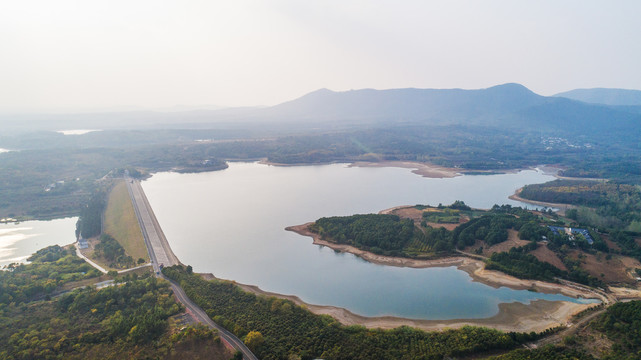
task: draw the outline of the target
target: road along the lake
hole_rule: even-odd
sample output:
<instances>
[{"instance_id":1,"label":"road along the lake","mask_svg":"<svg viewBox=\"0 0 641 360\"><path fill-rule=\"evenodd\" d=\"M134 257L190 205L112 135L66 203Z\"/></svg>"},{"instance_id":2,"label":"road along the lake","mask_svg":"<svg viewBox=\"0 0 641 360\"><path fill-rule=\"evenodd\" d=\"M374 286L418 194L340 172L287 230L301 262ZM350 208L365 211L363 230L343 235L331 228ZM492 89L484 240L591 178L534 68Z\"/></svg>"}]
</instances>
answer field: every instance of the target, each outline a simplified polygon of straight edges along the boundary
<instances>
[{"instance_id":1,"label":"road along the lake","mask_svg":"<svg viewBox=\"0 0 641 360\"><path fill-rule=\"evenodd\" d=\"M138 219L154 270L157 276L169 281L172 289L176 297L193 315L197 321L217 330L221 338L234 348L243 354L243 359L252 360L258 360L258 358L246 347L244 343L233 334L213 321L205 312L205 311L188 298L183 289L176 283L165 277L160 270L160 265L169 266L181 264L176 256L171 249L163 232L144 193L139 181L127 178L126 180L129 193L131 197L136 215Z\"/></svg>"}]
</instances>

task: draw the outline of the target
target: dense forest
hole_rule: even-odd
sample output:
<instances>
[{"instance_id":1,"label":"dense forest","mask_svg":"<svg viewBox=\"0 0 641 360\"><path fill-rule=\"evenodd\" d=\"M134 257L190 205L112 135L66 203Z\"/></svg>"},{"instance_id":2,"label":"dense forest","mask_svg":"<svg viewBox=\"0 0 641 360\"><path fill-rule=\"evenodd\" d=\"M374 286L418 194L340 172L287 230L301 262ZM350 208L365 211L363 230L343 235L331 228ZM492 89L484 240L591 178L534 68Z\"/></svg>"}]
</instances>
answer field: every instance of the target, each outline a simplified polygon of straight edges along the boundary
<instances>
[{"instance_id":1,"label":"dense forest","mask_svg":"<svg viewBox=\"0 0 641 360\"><path fill-rule=\"evenodd\" d=\"M566 212L567 216L581 224L607 229L626 229L641 232L641 187L637 185L622 184L612 181L606 182L598 181L562 180L556 180L542 184L525 185L519 195L526 199L548 202L569 204L581 206L577 209L571 209Z\"/></svg>"},{"instance_id":2,"label":"dense forest","mask_svg":"<svg viewBox=\"0 0 641 360\"><path fill-rule=\"evenodd\" d=\"M323 238L327 237L336 243L353 245L377 253L396 253L403 249L413 238L421 235L419 230L415 228L413 221L409 219L401 219L395 215L373 214L357 215L343 217L336 217L322 218L318 220L310 226L310 230L320 234Z\"/></svg>"},{"instance_id":3,"label":"dense forest","mask_svg":"<svg viewBox=\"0 0 641 360\"><path fill-rule=\"evenodd\" d=\"M203 355L226 360L231 356L222 346L217 335L207 328L197 327L188 327L182 330L170 329L169 317L181 312L181 306L173 300L168 283L146 274L141 277L135 275L122 278L119 286L113 286L97 290L92 287L80 287L89 279L96 278L100 273L70 252L57 246L53 246L39 251L29 259L32 263L13 266L7 271L0 271L0 358L9 360L26 359L61 359L186 358L197 358ZM60 287L65 284L69 285L78 283L78 289L65 292Z\"/></svg>"},{"instance_id":4,"label":"dense forest","mask_svg":"<svg viewBox=\"0 0 641 360\"><path fill-rule=\"evenodd\" d=\"M641 358L641 301L634 301L625 303L617 303L608 308L606 312L590 325L595 329L605 334L608 338L614 342L612 349L612 354L606 359L637 359Z\"/></svg>"},{"instance_id":5,"label":"dense forest","mask_svg":"<svg viewBox=\"0 0 641 360\"><path fill-rule=\"evenodd\" d=\"M100 236L99 243L95 245L94 255L95 257L102 258L108 263L109 267L118 269L119 268L123 269L134 266L135 262L133 258L125 253L125 250L114 238L107 234L103 234Z\"/></svg>"},{"instance_id":6,"label":"dense forest","mask_svg":"<svg viewBox=\"0 0 641 360\"><path fill-rule=\"evenodd\" d=\"M507 229L517 230L522 239L539 240L545 235L554 236L547 228L540 226L538 217L530 212L517 207L495 205L490 211L472 211L463 201L458 201L448 207L431 208L423 213L423 220L419 229L410 219L402 219L395 215L375 214L320 218L309 229L330 241L348 244L377 253L392 255L400 255L412 257L429 254L444 254L472 245L478 240L483 240L489 246L506 241L508 237ZM470 219L451 231L443 228L430 226L428 222L458 222L462 215ZM418 205L416 208L423 210L430 207Z\"/></svg>"},{"instance_id":7,"label":"dense forest","mask_svg":"<svg viewBox=\"0 0 641 360\"><path fill-rule=\"evenodd\" d=\"M94 189L90 199L86 205L81 208L80 214L76 226L76 235L85 238L90 238L99 235L102 230L102 218L104 210L106 206L106 197L107 191L103 188L99 187Z\"/></svg>"},{"instance_id":8,"label":"dense forest","mask_svg":"<svg viewBox=\"0 0 641 360\"><path fill-rule=\"evenodd\" d=\"M231 282L217 280L207 281L196 274L188 273L181 265L163 269L164 274L179 283L191 299L204 309L212 319L247 341L247 337L260 333L262 341L251 348L260 359L286 359L290 356L298 356L302 359L324 358L329 359L441 359L475 353L514 348L523 342L535 340L543 334L504 333L493 329L473 327L435 332L426 332L406 327L402 327L391 330L369 330L360 326L343 326L328 315L315 315L290 301L271 297L259 296L245 292Z\"/></svg>"},{"instance_id":9,"label":"dense forest","mask_svg":"<svg viewBox=\"0 0 641 360\"><path fill-rule=\"evenodd\" d=\"M17 304L29 302L34 299L43 298L50 295L66 283L100 276L100 272L67 250L56 245L39 250L29 258L30 264L11 264L6 271L0 271L0 309L11 303Z\"/></svg>"},{"instance_id":10,"label":"dense forest","mask_svg":"<svg viewBox=\"0 0 641 360\"><path fill-rule=\"evenodd\" d=\"M403 219L395 215L381 214L358 215L321 218L309 227L310 231L320 234L324 239L342 244L349 244L361 249L379 254L417 258L427 258L437 255L448 255L472 245L481 240L487 247L506 241L509 229L517 231L520 239L531 241L527 246L511 248L509 252L493 253L487 261L487 268L501 271L520 278L556 281L555 278L561 278L592 286L604 286L602 281L590 275L580 267L580 263L572 260L563 254L567 249L578 248L592 252L599 250L608 252L608 247L596 233L592 246L581 236L571 238L567 235L554 232L542 223L560 225L557 220L545 218L519 207L513 207L509 205L495 206L488 211L471 210L462 200L448 206L433 207L418 205L414 207L423 211L421 225L417 227L411 219ZM546 246L560 254L568 271L564 271L546 262L540 261L528 252L536 250L540 246ZM469 219L451 230L440 227L432 227L427 223L442 222L458 223L462 217ZM641 255L641 250L633 239L628 237L629 255ZM546 244L537 244L545 238Z\"/></svg>"},{"instance_id":11,"label":"dense forest","mask_svg":"<svg viewBox=\"0 0 641 360\"><path fill-rule=\"evenodd\" d=\"M539 349L530 350L524 349L515 350L503 355L490 358L493 360L594 360L594 357L578 349L571 349L563 347L550 345Z\"/></svg>"}]
</instances>

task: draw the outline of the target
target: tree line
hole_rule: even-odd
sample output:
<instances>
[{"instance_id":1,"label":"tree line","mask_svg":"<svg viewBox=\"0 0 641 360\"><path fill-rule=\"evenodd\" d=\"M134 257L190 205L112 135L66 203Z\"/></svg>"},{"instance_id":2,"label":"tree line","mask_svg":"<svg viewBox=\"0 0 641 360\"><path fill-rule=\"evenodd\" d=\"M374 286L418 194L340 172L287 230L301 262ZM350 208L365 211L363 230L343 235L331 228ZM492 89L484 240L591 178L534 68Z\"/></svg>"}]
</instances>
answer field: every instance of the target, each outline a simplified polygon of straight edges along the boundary
<instances>
[{"instance_id":1,"label":"tree line","mask_svg":"<svg viewBox=\"0 0 641 360\"><path fill-rule=\"evenodd\" d=\"M196 274L188 274L185 268L179 265L163 269L164 274L180 284L190 298L205 310L212 319L246 341L249 334L259 332L263 338L261 344L251 349L260 359L286 359L298 356L302 359L322 358L327 359L441 359L488 351L513 348L524 342L531 341L543 335L534 333L506 333L488 328L472 327L434 332L427 332L407 327L401 327L391 330L372 330L359 326L344 326L330 316L314 314L288 300L256 295L242 290L232 282L217 280L206 281Z\"/></svg>"},{"instance_id":2,"label":"tree line","mask_svg":"<svg viewBox=\"0 0 641 360\"><path fill-rule=\"evenodd\" d=\"M128 275L116 280L121 284L98 290L90 286L59 295L63 286L86 284L88 280L97 279L101 274L71 252L58 246L52 246L38 251L28 260L32 263L12 266L5 271L0 271L0 358L9 360L30 359L98 359L153 358L174 359L203 357L207 358L228 359L232 356L221 343L217 334L208 328L188 326L184 329L170 328L170 317L184 310L174 299L168 283L157 279L149 273L141 275Z\"/></svg>"}]
</instances>

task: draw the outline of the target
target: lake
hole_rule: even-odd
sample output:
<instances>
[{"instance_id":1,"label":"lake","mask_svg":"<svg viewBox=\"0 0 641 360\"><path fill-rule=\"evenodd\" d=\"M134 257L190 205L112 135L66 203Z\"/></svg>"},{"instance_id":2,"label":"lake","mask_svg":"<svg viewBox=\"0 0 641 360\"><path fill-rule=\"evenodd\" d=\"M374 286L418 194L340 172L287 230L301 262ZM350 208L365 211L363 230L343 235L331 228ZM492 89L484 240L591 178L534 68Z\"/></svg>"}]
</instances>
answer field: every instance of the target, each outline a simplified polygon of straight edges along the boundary
<instances>
[{"instance_id":1,"label":"lake","mask_svg":"<svg viewBox=\"0 0 641 360\"><path fill-rule=\"evenodd\" d=\"M55 132L60 133L64 135L83 135L92 132L101 131L103 130L97 129L75 129L71 130L60 130Z\"/></svg>"},{"instance_id":2,"label":"lake","mask_svg":"<svg viewBox=\"0 0 641 360\"><path fill-rule=\"evenodd\" d=\"M360 315L371 316L389 315L421 319L487 318L498 313L498 304L518 301L525 303L537 299L578 301L564 296L544 294L506 288L498 289L473 281L468 274L453 267L420 269L394 267L372 264L350 254L338 253L328 248L312 245L312 239L284 230L287 226L305 223L326 216L372 213L399 205L430 204L448 204L461 199L474 208L489 208L495 204L524 205L507 198L517 189L526 184L546 182L555 178L534 170L527 170L512 174L472 176L438 179L425 178L401 168L348 167L344 164L282 167L251 163L231 163L225 170L195 174L158 173L143 183L143 187L173 250L183 263L192 265L197 272L213 273L217 277L259 286L263 290L297 296L307 303L342 307Z\"/></svg>"},{"instance_id":3,"label":"lake","mask_svg":"<svg viewBox=\"0 0 641 360\"><path fill-rule=\"evenodd\" d=\"M76 241L75 236L75 225L77 221L77 216L68 218L46 221L28 221L17 223L0 223L0 268L12 263L23 263L32 254L38 250L53 245L67 245Z\"/></svg>"}]
</instances>

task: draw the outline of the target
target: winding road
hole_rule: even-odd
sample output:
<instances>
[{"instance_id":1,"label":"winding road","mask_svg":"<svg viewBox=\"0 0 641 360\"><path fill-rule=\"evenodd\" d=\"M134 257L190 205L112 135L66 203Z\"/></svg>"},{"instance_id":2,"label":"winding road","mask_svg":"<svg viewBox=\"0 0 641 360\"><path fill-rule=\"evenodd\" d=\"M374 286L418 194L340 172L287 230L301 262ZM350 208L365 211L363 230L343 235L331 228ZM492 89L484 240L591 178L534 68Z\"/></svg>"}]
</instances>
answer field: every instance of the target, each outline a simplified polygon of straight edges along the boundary
<instances>
[{"instance_id":1,"label":"winding road","mask_svg":"<svg viewBox=\"0 0 641 360\"><path fill-rule=\"evenodd\" d=\"M169 266L181 264L176 256L171 249L138 180L126 178L126 182L136 215L138 219L154 270L157 276L170 282L173 291L177 299L189 310L196 320L212 328L217 330L221 338L234 348L243 354L243 359L252 360L258 360L258 358L248 349L244 343L233 334L221 326L215 323L205 312L205 311L188 298L184 291L178 284L164 276L160 270L160 265Z\"/></svg>"}]
</instances>

